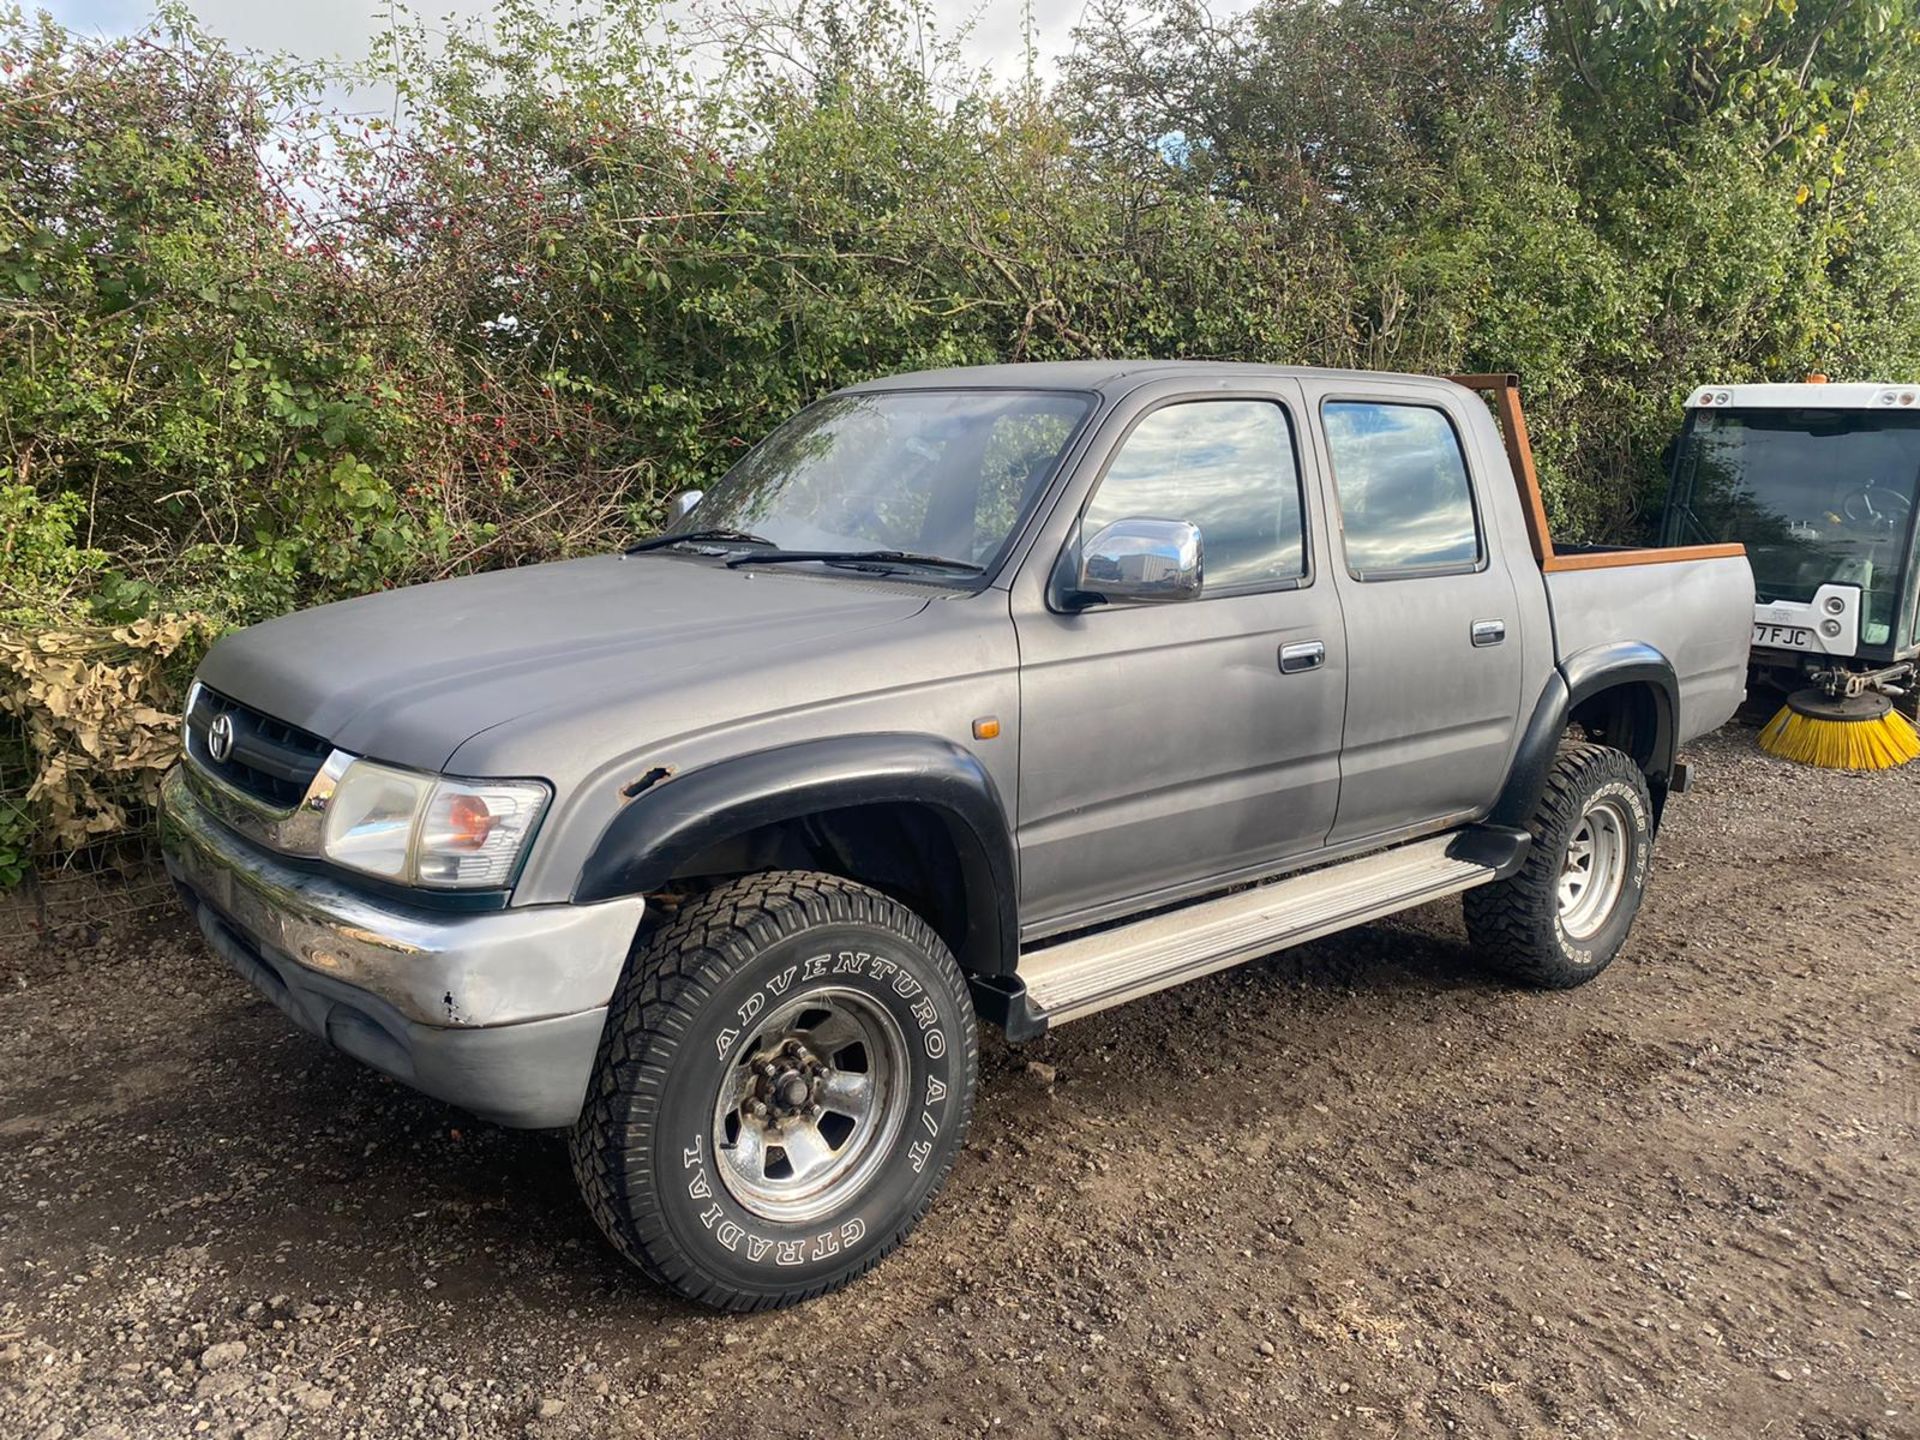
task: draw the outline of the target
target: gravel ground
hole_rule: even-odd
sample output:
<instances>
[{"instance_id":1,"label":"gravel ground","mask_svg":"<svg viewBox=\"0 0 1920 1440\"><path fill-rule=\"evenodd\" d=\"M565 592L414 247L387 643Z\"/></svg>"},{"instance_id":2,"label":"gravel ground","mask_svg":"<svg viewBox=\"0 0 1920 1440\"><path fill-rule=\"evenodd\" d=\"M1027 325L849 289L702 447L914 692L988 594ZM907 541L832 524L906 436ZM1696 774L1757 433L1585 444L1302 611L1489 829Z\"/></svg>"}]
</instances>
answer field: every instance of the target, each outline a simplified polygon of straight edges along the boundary
<instances>
[{"instance_id":1,"label":"gravel ground","mask_svg":"<svg viewBox=\"0 0 1920 1440\"><path fill-rule=\"evenodd\" d=\"M1620 963L1581 992L1525 994L1481 977L1463 943L1457 903L1437 905L1093 1018L1019 1051L990 1041L974 1133L941 1201L902 1251L853 1288L797 1311L733 1320L690 1309L621 1267L577 1202L557 1138L496 1130L381 1080L293 1031L172 917L56 945L0 944L0 1437L657 1436L1019 1434L1920 1436L1920 1028L1913 924L1920 769L1863 777L1796 769L1758 754L1737 730L1694 747L1698 788L1669 813L1647 908Z\"/></svg>"}]
</instances>

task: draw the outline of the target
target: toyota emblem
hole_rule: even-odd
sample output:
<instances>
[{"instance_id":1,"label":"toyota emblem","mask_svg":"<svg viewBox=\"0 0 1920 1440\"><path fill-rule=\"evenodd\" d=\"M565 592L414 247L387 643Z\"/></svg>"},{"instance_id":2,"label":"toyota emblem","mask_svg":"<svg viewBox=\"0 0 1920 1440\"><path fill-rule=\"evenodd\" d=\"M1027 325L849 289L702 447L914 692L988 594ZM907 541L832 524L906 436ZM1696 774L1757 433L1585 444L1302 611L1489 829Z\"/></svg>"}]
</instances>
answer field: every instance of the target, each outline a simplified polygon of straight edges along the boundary
<instances>
[{"instance_id":1,"label":"toyota emblem","mask_svg":"<svg viewBox=\"0 0 1920 1440\"><path fill-rule=\"evenodd\" d=\"M210 757L217 763L225 763L230 757L234 748L235 736L234 726L230 714L222 713L215 718L208 731L207 742Z\"/></svg>"}]
</instances>

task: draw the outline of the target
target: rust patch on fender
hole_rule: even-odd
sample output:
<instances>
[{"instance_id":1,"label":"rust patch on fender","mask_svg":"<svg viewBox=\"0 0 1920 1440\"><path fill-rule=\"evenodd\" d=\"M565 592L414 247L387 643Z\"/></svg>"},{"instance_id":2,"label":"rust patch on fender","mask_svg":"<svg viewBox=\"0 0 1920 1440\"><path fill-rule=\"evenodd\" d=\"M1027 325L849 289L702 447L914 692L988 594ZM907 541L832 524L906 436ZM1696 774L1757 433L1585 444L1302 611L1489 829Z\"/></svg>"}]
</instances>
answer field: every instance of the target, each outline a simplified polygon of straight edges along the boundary
<instances>
[{"instance_id":1,"label":"rust patch on fender","mask_svg":"<svg viewBox=\"0 0 1920 1440\"><path fill-rule=\"evenodd\" d=\"M672 778L676 771L674 766L656 766L621 788L620 794L626 799L632 799L661 783Z\"/></svg>"}]
</instances>

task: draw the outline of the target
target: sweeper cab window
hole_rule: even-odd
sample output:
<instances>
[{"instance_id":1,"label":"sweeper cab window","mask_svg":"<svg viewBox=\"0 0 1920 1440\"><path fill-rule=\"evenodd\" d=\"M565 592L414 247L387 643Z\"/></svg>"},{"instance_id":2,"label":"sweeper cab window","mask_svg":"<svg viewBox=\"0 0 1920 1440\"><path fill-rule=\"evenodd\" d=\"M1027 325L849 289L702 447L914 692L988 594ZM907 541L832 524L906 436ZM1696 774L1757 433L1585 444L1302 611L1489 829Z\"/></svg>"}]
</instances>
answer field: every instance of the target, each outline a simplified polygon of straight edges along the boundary
<instances>
[{"instance_id":1,"label":"sweeper cab window","mask_svg":"<svg viewBox=\"0 0 1920 1440\"><path fill-rule=\"evenodd\" d=\"M1760 601L1810 601L1822 584L1858 585L1863 593L1862 643L1885 646L1893 635L1903 573L1912 552L1916 489L1920 484L1920 415L1813 409L1693 411L1677 452L1664 536L1669 545L1737 541L1746 545Z\"/></svg>"}]
</instances>

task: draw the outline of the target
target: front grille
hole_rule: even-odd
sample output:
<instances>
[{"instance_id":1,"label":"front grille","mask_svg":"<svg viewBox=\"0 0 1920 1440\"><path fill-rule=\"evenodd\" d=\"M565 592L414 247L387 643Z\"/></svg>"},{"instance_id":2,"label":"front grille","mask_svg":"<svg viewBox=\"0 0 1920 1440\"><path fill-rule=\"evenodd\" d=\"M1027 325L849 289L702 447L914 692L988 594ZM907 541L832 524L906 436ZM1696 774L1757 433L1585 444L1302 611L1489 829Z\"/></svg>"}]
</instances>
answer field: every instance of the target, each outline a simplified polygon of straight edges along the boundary
<instances>
[{"instance_id":1,"label":"front grille","mask_svg":"<svg viewBox=\"0 0 1920 1440\"><path fill-rule=\"evenodd\" d=\"M290 809L299 804L332 748L324 739L273 718L201 685L196 688L194 701L186 718L186 742L190 757L204 772L276 809ZM208 731L222 713L230 717L234 732L233 748L225 761L215 761L208 747Z\"/></svg>"}]
</instances>

